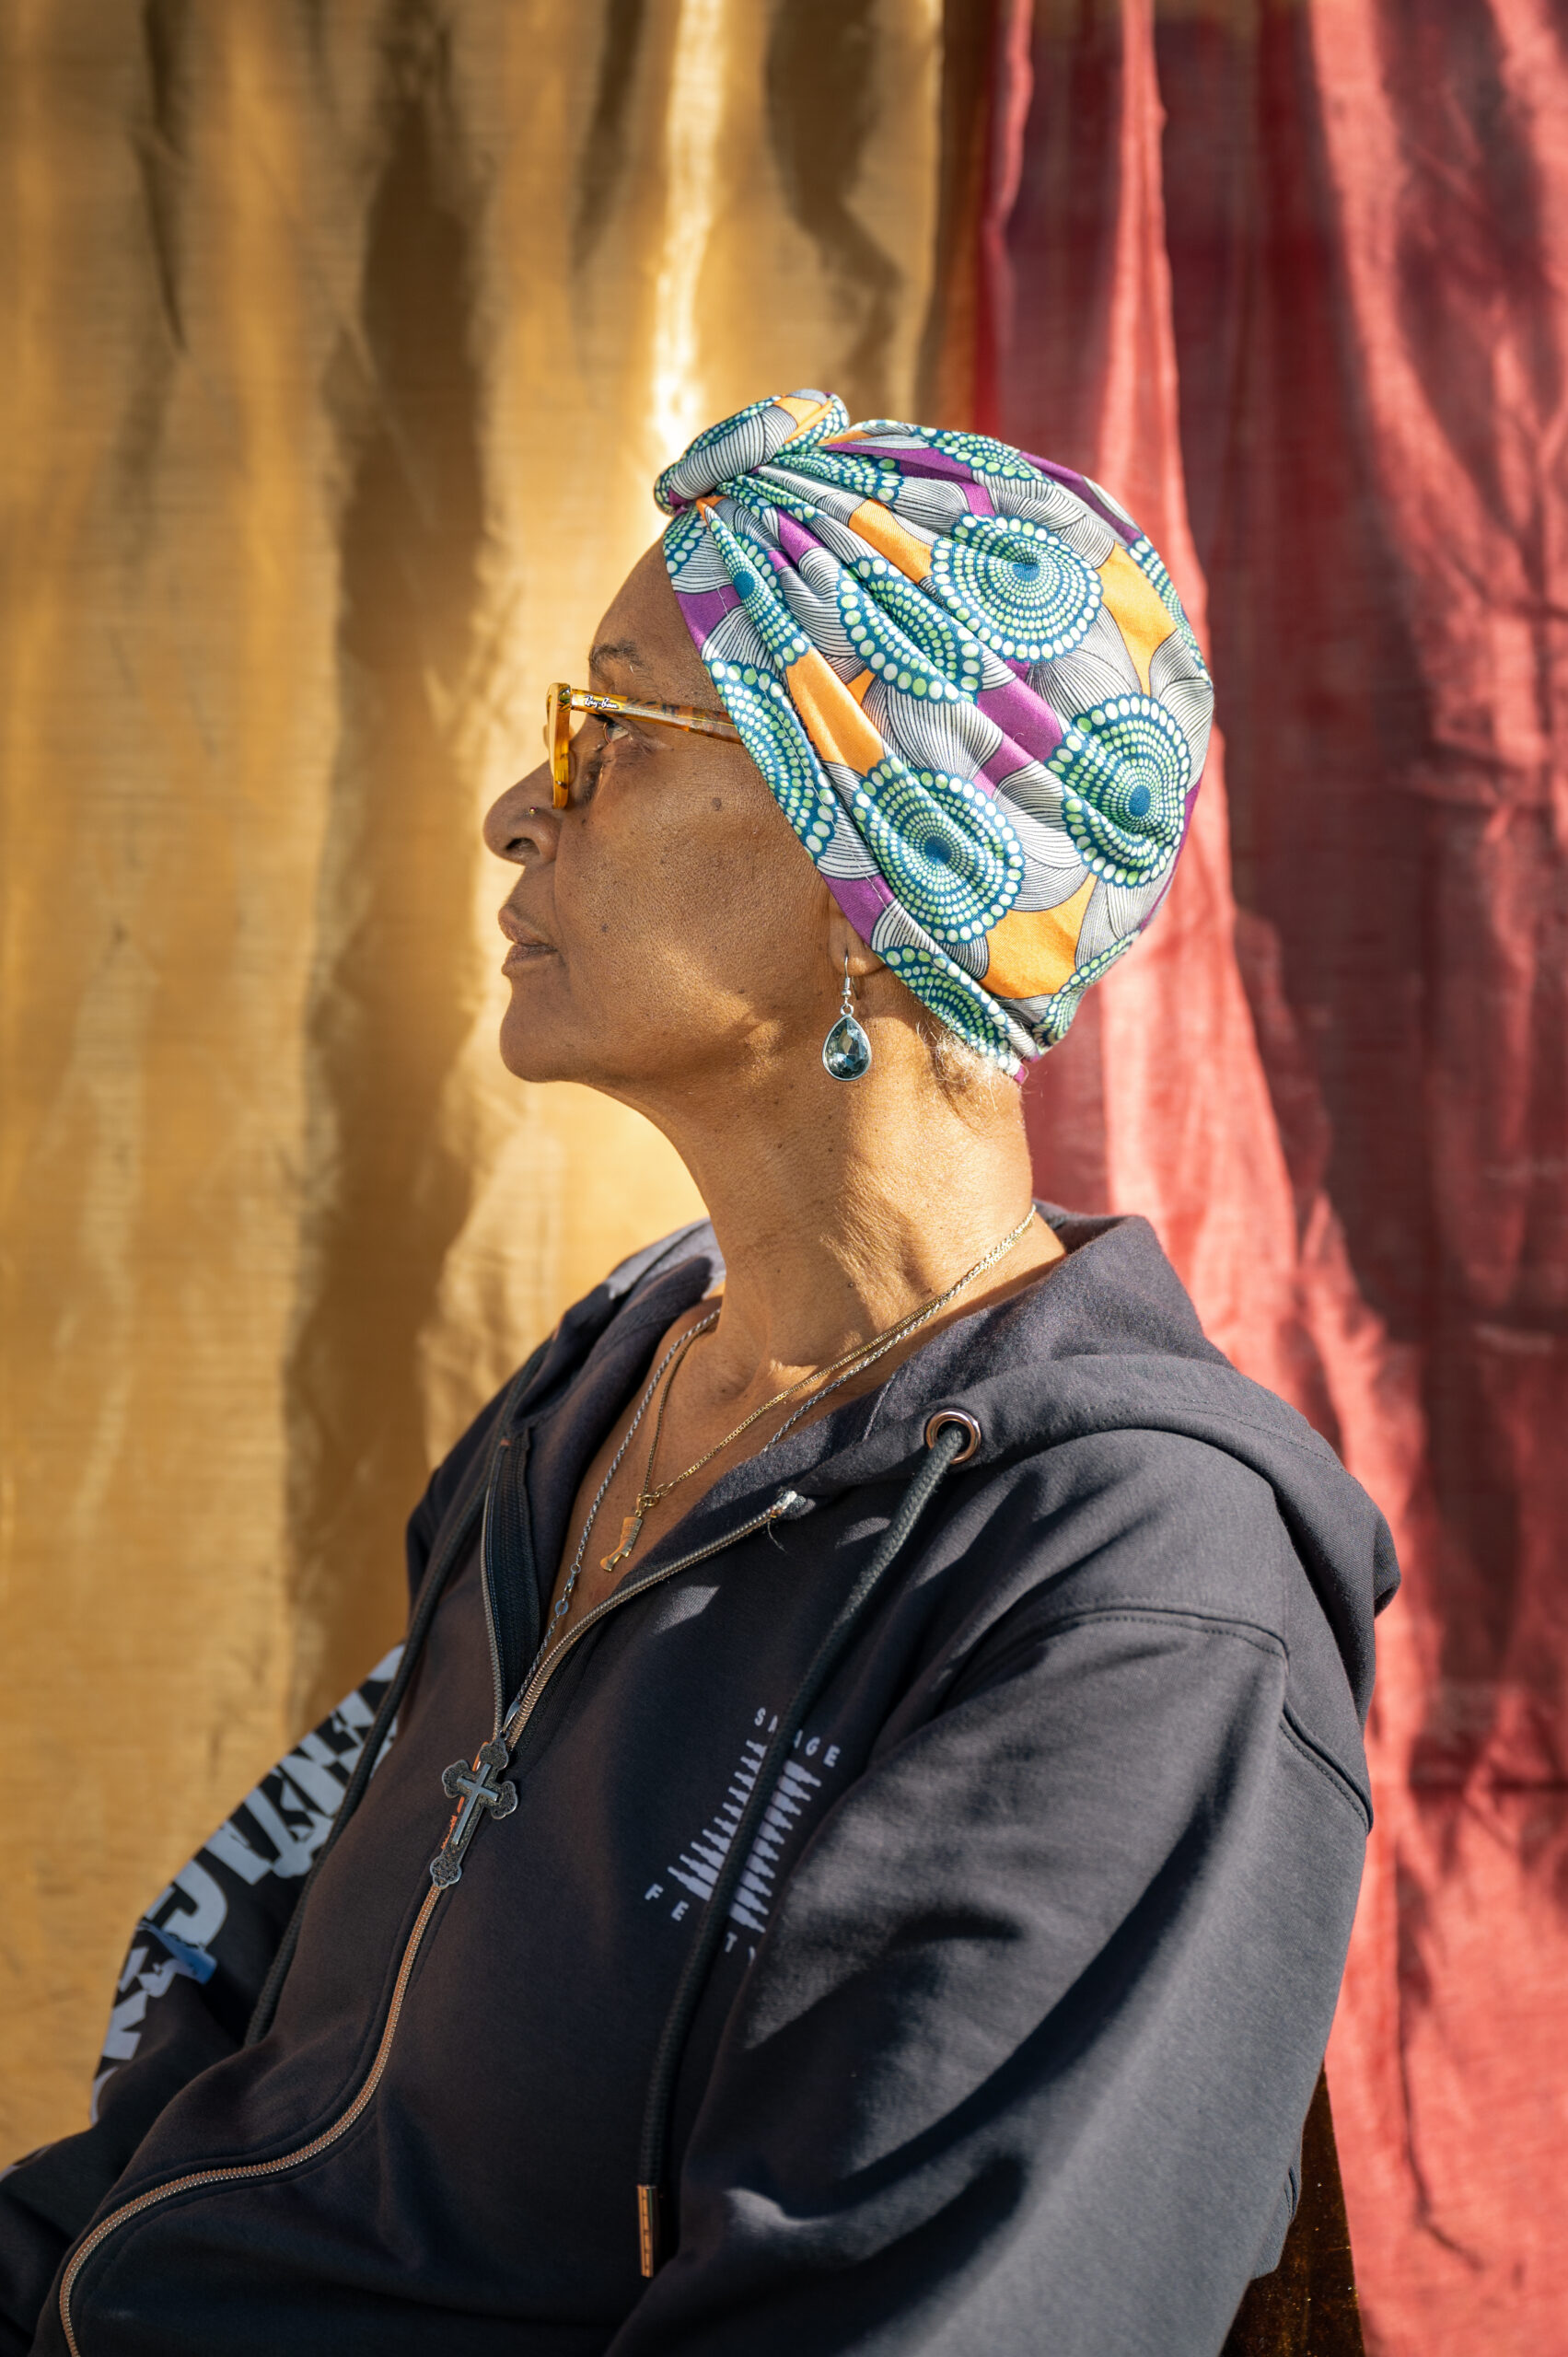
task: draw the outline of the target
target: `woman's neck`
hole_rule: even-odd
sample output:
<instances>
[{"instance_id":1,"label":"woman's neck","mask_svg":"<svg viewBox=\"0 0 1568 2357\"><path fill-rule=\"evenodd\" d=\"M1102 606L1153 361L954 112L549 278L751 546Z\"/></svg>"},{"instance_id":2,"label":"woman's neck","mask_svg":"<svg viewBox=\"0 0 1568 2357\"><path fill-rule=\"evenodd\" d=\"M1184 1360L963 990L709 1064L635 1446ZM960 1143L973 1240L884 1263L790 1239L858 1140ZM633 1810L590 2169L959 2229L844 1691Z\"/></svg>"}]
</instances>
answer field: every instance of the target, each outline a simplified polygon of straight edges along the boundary
<instances>
[{"instance_id":1,"label":"woman's neck","mask_svg":"<svg viewBox=\"0 0 1568 2357\"><path fill-rule=\"evenodd\" d=\"M707 1387L730 1398L768 1391L869 1340L950 1285L1017 1225L1031 1202L1030 1165L1020 1109L1012 1083L972 1088L956 1102L909 1059L902 1069L874 1071L854 1084L761 1085L707 1102L703 1092L684 1092L679 1106L645 1106L681 1154L708 1209L726 1269L723 1316L702 1351ZM1063 1256L1060 1241L1040 1221L953 1306L959 1315Z\"/></svg>"}]
</instances>

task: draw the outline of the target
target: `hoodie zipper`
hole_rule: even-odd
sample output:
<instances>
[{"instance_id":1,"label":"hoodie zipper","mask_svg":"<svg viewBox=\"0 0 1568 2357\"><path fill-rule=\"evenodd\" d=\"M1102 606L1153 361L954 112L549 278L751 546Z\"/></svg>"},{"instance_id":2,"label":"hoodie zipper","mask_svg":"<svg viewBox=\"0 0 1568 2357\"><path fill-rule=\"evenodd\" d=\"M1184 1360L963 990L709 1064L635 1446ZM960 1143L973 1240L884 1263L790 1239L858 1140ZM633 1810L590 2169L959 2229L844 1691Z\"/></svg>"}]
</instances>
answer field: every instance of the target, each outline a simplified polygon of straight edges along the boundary
<instances>
[{"instance_id":1,"label":"hoodie zipper","mask_svg":"<svg viewBox=\"0 0 1568 2357\"><path fill-rule=\"evenodd\" d=\"M779 1519L796 1517L810 1503L792 1489L784 1488L767 1508L725 1535L650 1573L632 1585L621 1588L596 1607L563 1638L555 1648L537 1661L514 1705L504 1733L508 1748L513 1751L545 1685L562 1659L589 1630L614 1609L679 1573L692 1567Z\"/></svg>"},{"instance_id":2,"label":"hoodie zipper","mask_svg":"<svg viewBox=\"0 0 1568 2357\"><path fill-rule=\"evenodd\" d=\"M494 1701L493 1735L500 1735L504 1710L503 1671L494 1603L491 1537L493 1499L499 1480L500 1456L498 1451L495 1476L487 1482L482 1512L481 1539L481 1581L493 1681ZM515 1434L502 1439L499 1449L505 1450L514 1444Z\"/></svg>"},{"instance_id":3,"label":"hoodie zipper","mask_svg":"<svg viewBox=\"0 0 1568 2357\"><path fill-rule=\"evenodd\" d=\"M431 1885L405 1944L384 2027L370 2070L354 2100L335 2120L302 2146L265 2162L226 2165L196 2171L152 2189L114 2211L91 2232L75 2251L61 2280L57 2305L70 2357L82 2357L71 2317L71 2296L84 2265L119 2227L179 2193L210 2185L271 2177L309 2161L334 2144L355 2124L372 2100L389 2061L414 1963L444 1887ZM556 1668L589 1630L620 1606L770 1525L807 1509L807 1502L787 1488L765 1509L725 1535L656 1570L598 1604L532 1669L506 1723L505 1740L513 1750ZM500 1691L500 1665L486 1575L484 1583L487 1622L497 1695ZM487 1489L482 1548L488 1538L490 1492Z\"/></svg>"}]
</instances>

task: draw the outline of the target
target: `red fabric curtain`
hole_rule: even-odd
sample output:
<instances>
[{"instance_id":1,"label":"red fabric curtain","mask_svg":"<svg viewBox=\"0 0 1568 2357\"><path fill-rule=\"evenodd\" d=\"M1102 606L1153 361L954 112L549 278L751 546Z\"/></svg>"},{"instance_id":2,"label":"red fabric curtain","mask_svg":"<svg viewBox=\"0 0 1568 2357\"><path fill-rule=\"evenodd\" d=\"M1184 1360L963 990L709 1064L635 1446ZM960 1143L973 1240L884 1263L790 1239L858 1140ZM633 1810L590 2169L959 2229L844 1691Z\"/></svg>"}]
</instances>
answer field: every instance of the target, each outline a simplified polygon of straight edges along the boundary
<instances>
[{"instance_id":1,"label":"red fabric curtain","mask_svg":"<svg viewBox=\"0 0 1568 2357\"><path fill-rule=\"evenodd\" d=\"M1041 1185L1070 1200L1150 1211L1224 1347L1313 1417L1390 1515L1407 1578L1384 1635L1371 1744L1379 1815L1330 2068L1370 2346L1390 2357L1529 2357L1568 2348L1568 2250L1559 2179L1568 2133L1565 1745L1568 1220L1564 721L1568 719L1568 504L1564 448L1568 302L1568 20L1546 0L997 1L980 185L975 422L1106 480L1161 546L1214 659L1222 734L1176 888L1148 942L1094 994L1071 1039L1029 1084Z\"/></svg>"}]
</instances>

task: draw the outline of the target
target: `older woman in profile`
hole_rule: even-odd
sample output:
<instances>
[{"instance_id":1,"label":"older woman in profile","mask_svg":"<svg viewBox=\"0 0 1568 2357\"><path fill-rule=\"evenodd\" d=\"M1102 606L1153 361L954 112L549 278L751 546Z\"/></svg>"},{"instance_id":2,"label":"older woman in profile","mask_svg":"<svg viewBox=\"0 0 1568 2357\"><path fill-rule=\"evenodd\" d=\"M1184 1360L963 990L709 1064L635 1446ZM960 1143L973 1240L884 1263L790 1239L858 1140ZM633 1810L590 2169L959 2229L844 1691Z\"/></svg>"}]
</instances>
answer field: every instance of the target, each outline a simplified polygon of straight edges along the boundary
<instances>
[{"instance_id":1,"label":"older woman in profile","mask_svg":"<svg viewBox=\"0 0 1568 2357\"><path fill-rule=\"evenodd\" d=\"M1097 484L988 440L848 417L810 392L758 403L698 439L658 485L672 522L610 604L582 689L551 691L547 762L494 805L486 839L518 871L506 904L505 1062L528 1081L583 1081L645 1112L684 1156L711 1218L637 1255L571 1311L436 1474L411 1526L409 1640L264 1782L153 1905L133 1939L89 2130L22 2163L1 2195L0 2346L92 2357L344 2351L729 2357L870 2351L947 2357L1215 2357L1249 2277L1274 2264L1343 1961L1368 1819L1362 1742L1375 1609L1393 1583L1387 1532L1323 1442L1213 1349L1147 1225L1035 1206L1016 1082L1164 895L1202 767L1211 691L1159 558Z\"/></svg>"}]
</instances>

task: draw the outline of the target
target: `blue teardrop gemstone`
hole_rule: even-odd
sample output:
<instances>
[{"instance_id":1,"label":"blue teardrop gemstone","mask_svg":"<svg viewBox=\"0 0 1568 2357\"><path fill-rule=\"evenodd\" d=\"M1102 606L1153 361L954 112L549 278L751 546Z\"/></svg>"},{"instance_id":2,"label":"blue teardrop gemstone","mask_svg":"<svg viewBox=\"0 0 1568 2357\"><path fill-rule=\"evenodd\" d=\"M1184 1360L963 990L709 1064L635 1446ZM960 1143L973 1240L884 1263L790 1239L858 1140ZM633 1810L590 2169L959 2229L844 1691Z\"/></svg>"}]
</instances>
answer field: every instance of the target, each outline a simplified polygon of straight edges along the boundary
<instances>
[{"instance_id":1,"label":"blue teardrop gemstone","mask_svg":"<svg viewBox=\"0 0 1568 2357\"><path fill-rule=\"evenodd\" d=\"M863 1076L872 1062L871 1044L864 1028L853 1015L842 1015L827 1034L822 1050L823 1064L830 1075L840 1081L852 1081Z\"/></svg>"}]
</instances>

